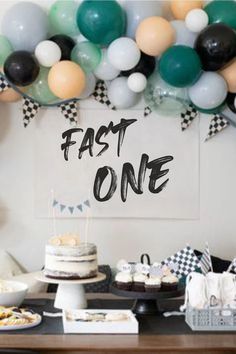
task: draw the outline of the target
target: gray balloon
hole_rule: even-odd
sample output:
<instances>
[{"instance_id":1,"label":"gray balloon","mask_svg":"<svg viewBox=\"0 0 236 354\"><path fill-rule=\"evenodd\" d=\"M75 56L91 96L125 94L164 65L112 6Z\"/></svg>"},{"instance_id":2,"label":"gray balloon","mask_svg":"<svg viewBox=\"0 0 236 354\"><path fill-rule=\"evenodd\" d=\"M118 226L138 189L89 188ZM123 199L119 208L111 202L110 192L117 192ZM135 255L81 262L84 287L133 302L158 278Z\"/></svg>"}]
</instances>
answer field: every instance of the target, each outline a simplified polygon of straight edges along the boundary
<instances>
[{"instance_id":1,"label":"gray balloon","mask_svg":"<svg viewBox=\"0 0 236 354\"><path fill-rule=\"evenodd\" d=\"M40 6L30 2L19 2L11 7L6 13L3 19L2 24L2 32L8 39L12 45L15 50L25 50L31 52L33 52L38 43L46 39L48 34L49 29L49 25L47 15Z\"/></svg>"},{"instance_id":2,"label":"gray balloon","mask_svg":"<svg viewBox=\"0 0 236 354\"><path fill-rule=\"evenodd\" d=\"M130 90L127 84L127 78L123 77L121 77L114 79L110 84L108 90L108 97L110 101L116 108L120 109L124 109L129 108L135 105L139 100L141 96L138 94Z\"/></svg>"},{"instance_id":3,"label":"gray balloon","mask_svg":"<svg viewBox=\"0 0 236 354\"><path fill-rule=\"evenodd\" d=\"M131 38L135 38L135 36L136 30L139 24L143 19L153 16L161 16L162 12L162 8L161 3L160 1L154 1L156 0L151 1L147 0L148 1L133 1L127 0L124 5L127 17L127 28L126 35Z\"/></svg>"},{"instance_id":4,"label":"gray balloon","mask_svg":"<svg viewBox=\"0 0 236 354\"><path fill-rule=\"evenodd\" d=\"M170 22L171 24L174 28L176 32L176 43L174 44L181 45L185 45L193 48L194 46L195 41L198 34L198 33L191 32L186 26L184 21L180 20L175 20Z\"/></svg>"}]
</instances>

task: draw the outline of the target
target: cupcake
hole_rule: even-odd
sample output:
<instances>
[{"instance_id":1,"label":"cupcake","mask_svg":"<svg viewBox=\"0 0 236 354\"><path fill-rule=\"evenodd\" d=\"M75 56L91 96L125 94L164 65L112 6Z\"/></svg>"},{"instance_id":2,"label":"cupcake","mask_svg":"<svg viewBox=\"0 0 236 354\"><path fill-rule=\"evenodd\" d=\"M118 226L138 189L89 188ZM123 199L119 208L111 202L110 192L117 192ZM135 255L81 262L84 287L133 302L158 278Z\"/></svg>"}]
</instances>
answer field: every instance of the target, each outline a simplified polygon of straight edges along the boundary
<instances>
[{"instance_id":1,"label":"cupcake","mask_svg":"<svg viewBox=\"0 0 236 354\"><path fill-rule=\"evenodd\" d=\"M122 290L131 290L132 282L132 277L130 273L120 272L116 274L115 280L117 288L121 289Z\"/></svg>"},{"instance_id":2,"label":"cupcake","mask_svg":"<svg viewBox=\"0 0 236 354\"><path fill-rule=\"evenodd\" d=\"M161 285L163 290L168 291L172 291L177 290L178 286L178 282L179 282L178 278L173 274L171 274L164 276L162 279L162 285Z\"/></svg>"},{"instance_id":3,"label":"cupcake","mask_svg":"<svg viewBox=\"0 0 236 354\"><path fill-rule=\"evenodd\" d=\"M148 292L158 292L160 290L161 286L161 281L160 277L153 277L151 278L147 278L145 282L145 291Z\"/></svg>"},{"instance_id":4,"label":"cupcake","mask_svg":"<svg viewBox=\"0 0 236 354\"><path fill-rule=\"evenodd\" d=\"M147 275L140 273L135 273L133 276L133 290L139 292L144 292L145 290L145 282L147 279Z\"/></svg>"}]
</instances>

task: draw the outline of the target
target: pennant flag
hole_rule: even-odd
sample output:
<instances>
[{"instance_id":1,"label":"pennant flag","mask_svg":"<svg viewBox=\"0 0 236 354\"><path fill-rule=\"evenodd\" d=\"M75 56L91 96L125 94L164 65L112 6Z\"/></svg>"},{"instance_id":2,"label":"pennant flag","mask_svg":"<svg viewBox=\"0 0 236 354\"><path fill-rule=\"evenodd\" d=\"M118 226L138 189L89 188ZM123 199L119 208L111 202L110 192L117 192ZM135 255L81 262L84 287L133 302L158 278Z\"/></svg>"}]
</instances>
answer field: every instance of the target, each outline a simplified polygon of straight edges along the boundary
<instances>
[{"instance_id":1,"label":"pennant flag","mask_svg":"<svg viewBox=\"0 0 236 354\"><path fill-rule=\"evenodd\" d=\"M198 115L198 111L191 105L189 105L181 114L181 127L182 131L184 131L190 126L193 121L197 116Z\"/></svg>"},{"instance_id":2,"label":"pennant flag","mask_svg":"<svg viewBox=\"0 0 236 354\"><path fill-rule=\"evenodd\" d=\"M208 134L205 140L206 141L207 141L214 136L230 125L229 121L225 118L219 115L215 115L211 121L210 123L209 130Z\"/></svg>"},{"instance_id":3,"label":"pennant flag","mask_svg":"<svg viewBox=\"0 0 236 354\"><path fill-rule=\"evenodd\" d=\"M167 265L174 262L178 265L178 269L175 272L176 276L179 278L186 276L190 273L194 271L198 268L200 268L200 264L199 261L194 252L190 246L186 246L185 248L179 251L175 254L162 261L162 265L166 264Z\"/></svg>"},{"instance_id":4,"label":"pennant flag","mask_svg":"<svg viewBox=\"0 0 236 354\"><path fill-rule=\"evenodd\" d=\"M213 271L212 263L211 258L211 257L208 244L207 243L204 251L200 260L200 264L201 268L203 274L206 275L210 270Z\"/></svg>"},{"instance_id":5,"label":"pennant flag","mask_svg":"<svg viewBox=\"0 0 236 354\"><path fill-rule=\"evenodd\" d=\"M80 205L77 205L77 209L78 209L82 212L83 211L83 207L80 203Z\"/></svg>"},{"instance_id":6,"label":"pennant flag","mask_svg":"<svg viewBox=\"0 0 236 354\"><path fill-rule=\"evenodd\" d=\"M236 259L235 257L227 270L227 272L232 272L236 274Z\"/></svg>"},{"instance_id":7,"label":"pennant flag","mask_svg":"<svg viewBox=\"0 0 236 354\"><path fill-rule=\"evenodd\" d=\"M116 110L115 106L111 103L107 95L107 87L104 81L98 81L96 85L95 90L91 97L92 97L97 101L102 104L108 105L107 106L107 107L113 110Z\"/></svg>"},{"instance_id":8,"label":"pennant flag","mask_svg":"<svg viewBox=\"0 0 236 354\"><path fill-rule=\"evenodd\" d=\"M60 204L60 211L63 212L66 207L66 205Z\"/></svg>"},{"instance_id":9,"label":"pennant flag","mask_svg":"<svg viewBox=\"0 0 236 354\"><path fill-rule=\"evenodd\" d=\"M78 104L76 100L72 100L72 101L59 105L61 112L66 119L67 120L69 120L69 123L74 126L76 126L78 122L78 108L77 104Z\"/></svg>"},{"instance_id":10,"label":"pennant flag","mask_svg":"<svg viewBox=\"0 0 236 354\"><path fill-rule=\"evenodd\" d=\"M53 203L53 207L57 206L58 202L59 201L54 200Z\"/></svg>"},{"instance_id":11,"label":"pennant flag","mask_svg":"<svg viewBox=\"0 0 236 354\"><path fill-rule=\"evenodd\" d=\"M6 91L9 87L10 89L10 86L8 82L2 77L0 77L0 92Z\"/></svg>"},{"instance_id":12,"label":"pennant flag","mask_svg":"<svg viewBox=\"0 0 236 354\"><path fill-rule=\"evenodd\" d=\"M23 119L24 127L26 128L30 122L36 115L38 112L40 107L41 107L39 103L36 102L31 99L24 97L23 100Z\"/></svg>"},{"instance_id":13,"label":"pennant flag","mask_svg":"<svg viewBox=\"0 0 236 354\"><path fill-rule=\"evenodd\" d=\"M84 203L86 206L90 208L90 201L88 200L87 199Z\"/></svg>"},{"instance_id":14,"label":"pennant flag","mask_svg":"<svg viewBox=\"0 0 236 354\"><path fill-rule=\"evenodd\" d=\"M147 105L144 109L144 117L145 117L149 116L152 112L151 108L148 106Z\"/></svg>"},{"instance_id":15,"label":"pennant flag","mask_svg":"<svg viewBox=\"0 0 236 354\"><path fill-rule=\"evenodd\" d=\"M74 207L68 207L69 210L72 215L74 211Z\"/></svg>"}]
</instances>

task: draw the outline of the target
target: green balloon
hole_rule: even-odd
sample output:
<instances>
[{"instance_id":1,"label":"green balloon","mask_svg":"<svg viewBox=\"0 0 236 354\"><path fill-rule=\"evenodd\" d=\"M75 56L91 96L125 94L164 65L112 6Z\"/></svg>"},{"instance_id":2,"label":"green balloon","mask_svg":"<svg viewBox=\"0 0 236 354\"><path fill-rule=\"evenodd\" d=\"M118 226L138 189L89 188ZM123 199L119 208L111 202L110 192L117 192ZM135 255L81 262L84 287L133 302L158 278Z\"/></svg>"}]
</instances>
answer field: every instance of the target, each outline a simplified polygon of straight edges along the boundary
<instances>
[{"instance_id":1,"label":"green balloon","mask_svg":"<svg viewBox=\"0 0 236 354\"><path fill-rule=\"evenodd\" d=\"M114 0L84 0L79 7L77 14L77 23L81 33L89 40L95 44L99 44L103 46L107 46L114 40L124 35L126 28L126 16L124 11L120 5Z\"/></svg>"},{"instance_id":2,"label":"green balloon","mask_svg":"<svg viewBox=\"0 0 236 354\"><path fill-rule=\"evenodd\" d=\"M76 14L78 6L76 2L72 0L58 0L51 6L49 14L49 19L52 29L52 33L57 34L61 34L70 35L77 34L79 31L77 25L76 18Z\"/></svg>"},{"instance_id":3,"label":"green balloon","mask_svg":"<svg viewBox=\"0 0 236 354\"><path fill-rule=\"evenodd\" d=\"M13 52L13 48L11 44L7 38L5 36L1 35L0 36L0 66L4 66L3 65L7 57Z\"/></svg>"},{"instance_id":4,"label":"green balloon","mask_svg":"<svg viewBox=\"0 0 236 354\"><path fill-rule=\"evenodd\" d=\"M47 104L52 103L59 100L58 99L54 94L53 94L49 88L48 83L48 74L50 69L44 67L40 67L40 72L38 76L36 81L32 84L27 92L27 95L33 98L37 101L42 104Z\"/></svg>"},{"instance_id":5,"label":"green balloon","mask_svg":"<svg viewBox=\"0 0 236 354\"><path fill-rule=\"evenodd\" d=\"M215 0L211 2L204 8L209 18L209 22L210 24L215 23L223 23L234 29L236 29L236 2L233 0L226 0L228 1L222 0Z\"/></svg>"},{"instance_id":6,"label":"green balloon","mask_svg":"<svg viewBox=\"0 0 236 354\"><path fill-rule=\"evenodd\" d=\"M84 42L78 43L73 49L71 55L71 60L75 62L80 65L83 70L87 73L91 72L97 67L101 60L101 49L96 45L90 42L86 41Z\"/></svg>"},{"instance_id":7,"label":"green balloon","mask_svg":"<svg viewBox=\"0 0 236 354\"><path fill-rule=\"evenodd\" d=\"M189 47L182 45L177 45L169 48L161 57L159 66L160 72L161 77L169 84L176 87L185 87L193 85L198 79L201 73L201 62L199 57L195 50Z\"/></svg>"}]
</instances>

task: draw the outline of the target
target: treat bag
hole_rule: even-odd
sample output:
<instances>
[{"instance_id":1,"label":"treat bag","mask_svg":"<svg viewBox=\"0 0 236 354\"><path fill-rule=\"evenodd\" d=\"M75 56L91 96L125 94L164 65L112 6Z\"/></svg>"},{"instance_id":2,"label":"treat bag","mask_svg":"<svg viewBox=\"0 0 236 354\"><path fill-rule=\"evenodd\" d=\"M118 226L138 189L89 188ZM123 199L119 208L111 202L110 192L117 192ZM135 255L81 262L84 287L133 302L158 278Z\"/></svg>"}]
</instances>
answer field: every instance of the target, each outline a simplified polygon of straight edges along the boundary
<instances>
[{"instance_id":1,"label":"treat bag","mask_svg":"<svg viewBox=\"0 0 236 354\"><path fill-rule=\"evenodd\" d=\"M222 274L221 281L221 295L222 303L223 307L229 307L236 308L236 275L231 273L225 272Z\"/></svg>"},{"instance_id":2,"label":"treat bag","mask_svg":"<svg viewBox=\"0 0 236 354\"><path fill-rule=\"evenodd\" d=\"M215 273L211 272L210 272L206 274L207 292L207 302L208 306L213 307L221 306L221 280L222 274Z\"/></svg>"},{"instance_id":3,"label":"treat bag","mask_svg":"<svg viewBox=\"0 0 236 354\"><path fill-rule=\"evenodd\" d=\"M185 299L185 303L180 309L181 311L185 310L187 305L188 305L193 308L200 309L202 309L206 307L207 303L207 297L206 280L203 274L197 273L198 272L193 272L188 275L186 279Z\"/></svg>"}]
</instances>

